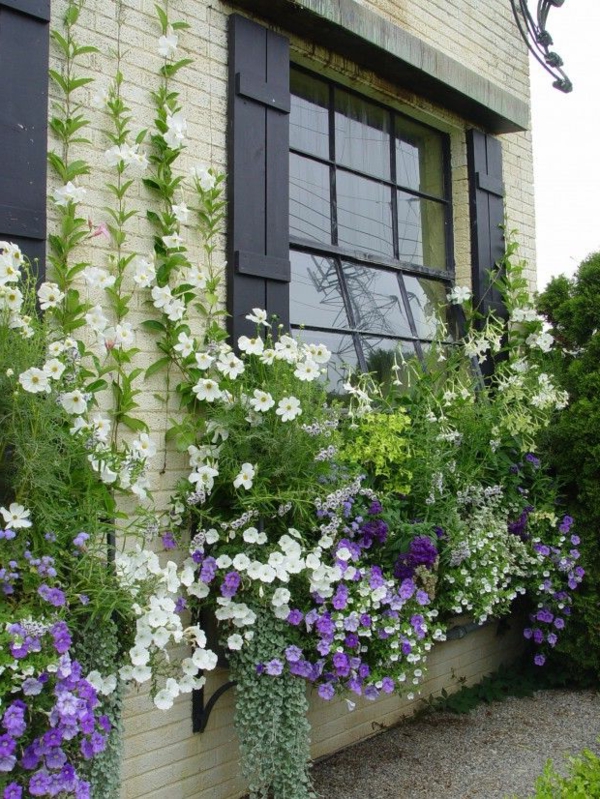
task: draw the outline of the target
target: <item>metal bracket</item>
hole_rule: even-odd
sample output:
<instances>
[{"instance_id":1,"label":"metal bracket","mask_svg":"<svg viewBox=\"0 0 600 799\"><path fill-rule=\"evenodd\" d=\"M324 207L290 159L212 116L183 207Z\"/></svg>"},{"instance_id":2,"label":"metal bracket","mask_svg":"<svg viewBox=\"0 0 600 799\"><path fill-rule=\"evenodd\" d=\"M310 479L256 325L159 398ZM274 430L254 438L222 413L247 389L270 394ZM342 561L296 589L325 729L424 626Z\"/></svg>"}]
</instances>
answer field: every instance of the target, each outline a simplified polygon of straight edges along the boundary
<instances>
[{"instance_id":1,"label":"metal bracket","mask_svg":"<svg viewBox=\"0 0 600 799\"><path fill-rule=\"evenodd\" d=\"M533 17L528 7L528 0L510 0L513 12L519 31L529 50L540 64L554 77L554 87L566 93L572 91L572 83L562 69L563 60L556 52L550 49L553 44L553 40L546 28L547 18L551 7L561 7L565 0L538 0L537 7L537 22Z\"/></svg>"},{"instance_id":2,"label":"metal bracket","mask_svg":"<svg viewBox=\"0 0 600 799\"><path fill-rule=\"evenodd\" d=\"M205 704L205 688L192 691L192 725L194 733L204 733L212 710L218 700L224 693L237 684L235 681L229 681L219 687Z\"/></svg>"}]
</instances>

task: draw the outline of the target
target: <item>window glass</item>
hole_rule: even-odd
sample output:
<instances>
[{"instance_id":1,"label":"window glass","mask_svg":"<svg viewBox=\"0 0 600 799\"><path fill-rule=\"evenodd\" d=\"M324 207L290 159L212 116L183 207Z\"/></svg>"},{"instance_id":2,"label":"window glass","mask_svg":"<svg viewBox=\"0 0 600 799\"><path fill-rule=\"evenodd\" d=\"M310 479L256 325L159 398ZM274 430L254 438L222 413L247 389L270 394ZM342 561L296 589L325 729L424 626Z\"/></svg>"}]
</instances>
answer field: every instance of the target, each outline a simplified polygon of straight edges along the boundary
<instances>
[{"instance_id":1,"label":"window glass","mask_svg":"<svg viewBox=\"0 0 600 799\"><path fill-rule=\"evenodd\" d=\"M348 329L348 322L334 260L303 252L291 251L290 320L292 324L342 329Z\"/></svg>"},{"instance_id":2,"label":"window glass","mask_svg":"<svg viewBox=\"0 0 600 799\"><path fill-rule=\"evenodd\" d=\"M366 360L367 371L372 374L383 384L390 384L397 380L404 386L406 377L403 363L416 356L415 346L412 342L366 336L361 339Z\"/></svg>"},{"instance_id":3,"label":"window glass","mask_svg":"<svg viewBox=\"0 0 600 799\"><path fill-rule=\"evenodd\" d=\"M391 187L382 184L338 169L336 176L338 236L338 244L347 246L359 252L373 252L393 257L394 253L391 205Z\"/></svg>"},{"instance_id":4,"label":"window glass","mask_svg":"<svg viewBox=\"0 0 600 799\"><path fill-rule=\"evenodd\" d=\"M397 195L398 241L399 259L418 265L423 265L433 268L446 269L446 210L443 204L399 191Z\"/></svg>"},{"instance_id":5,"label":"window glass","mask_svg":"<svg viewBox=\"0 0 600 799\"><path fill-rule=\"evenodd\" d=\"M328 115L329 93L329 85L310 76L305 73L291 70L291 81L290 147L301 150L326 159L329 159L329 120Z\"/></svg>"},{"instance_id":6,"label":"window glass","mask_svg":"<svg viewBox=\"0 0 600 799\"><path fill-rule=\"evenodd\" d=\"M402 336L411 336L411 332L402 300L397 275L393 272L362 265L343 263L343 271L354 316L355 326L359 330L375 333Z\"/></svg>"},{"instance_id":7,"label":"window glass","mask_svg":"<svg viewBox=\"0 0 600 799\"><path fill-rule=\"evenodd\" d=\"M396 147L396 169L398 186L433 195L442 198L444 194L443 165L444 161L443 152L443 139L439 133L416 122L397 115L395 119Z\"/></svg>"},{"instance_id":8,"label":"window glass","mask_svg":"<svg viewBox=\"0 0 600 799\"><path fill-rule=\"evenodd\" d=\"M409 303L419 338L426 339L433 339L437 337L446 340L452 340L456 338L456 330L447 299L448 286L440 282L411 275L405 275L404 280L407 292Z\"/></svg>"},{"instance_id":9,"label":"window glass","mask_svg":"<svg viewBox=\"0 0 600 799\"><path fill-rule=\"evenodd\" d=\"M344 393L343 384L346 380L349 370L356 371L358 367L358 359L352 335L329 332L302 330L297 333L299 340L307 343L324 344L333 354L327 365L327 376L330 390L340 394Z\"/></svg>"},{"instance_id":10,"label":"window glass","mask_svg":"<svg viewBox=\"0 0 600 799\"><path fill-rule=\"evenodd\" d=\"M290 234L323 242L331 242L331 208L329 167L309 159L290 153Z\"/></svg>"},{"instance_id":11,"label":"window glass","mask_svg":"<svg viewBox=\"0 0 600 799\"><path fill-rule=\"evenodd\" d=\"M390 114L385 109L367 102L356 95L336 89L335 96L335 155L337 163L384 179L390 180Z\"/></svg>"}]
</instances>

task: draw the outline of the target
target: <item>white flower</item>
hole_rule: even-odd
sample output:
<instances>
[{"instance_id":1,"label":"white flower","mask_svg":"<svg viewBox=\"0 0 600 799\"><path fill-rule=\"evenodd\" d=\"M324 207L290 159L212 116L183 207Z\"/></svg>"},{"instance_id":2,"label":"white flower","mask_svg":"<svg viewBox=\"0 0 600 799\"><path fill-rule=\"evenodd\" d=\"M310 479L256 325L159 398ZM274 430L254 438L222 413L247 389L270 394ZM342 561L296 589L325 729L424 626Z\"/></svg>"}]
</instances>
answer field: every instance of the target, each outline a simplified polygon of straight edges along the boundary
<instances>
[{"instance_id":1,"label":"white flower","mask_svg":"<svg viewBox=\"0 0 600 799\"><path fill-rule=\"evenodd\" d=\"M182 224L186 224L188 220L189 214L189 209L184 201L181 204L172 206L172 211L177 221Z\"/></svg>"},{"instance_id":2,"label":"white flower","mask_svg":"<svg viewBox=\"0 0 600 799\"><path fill-rule=\"evenodd\" d=\"M162 239L163 242L168 249L178 249L182 247L183 238L176 232L169 235L163 236Z\"/></svg>"},{"instance_id":3,"label":"white flower","mask_svg":"<svg viewBox=\"0 0 600 799\"><path fill-rule=\"evenodd\" d=\"M274 406L275 402L271 395L267 392L256 388L253 393L253 397L248 401L254 411L261 412L265 412Z\"/></svg>"},{"instance_id":4,"label":"white flower","mask_svg":"<svg viewBox=\"0 0 600 799\"><path fill-rule=\"evenodd\" d=\"M179 298L175 298L164 307L163 311L171 321L179 321L182 319L185 312L185 304L183 300Z\"/></svg>"},{"instance_id":5,"label":"white flower","mask_svg":"<svg viewBox=\"0 0 600 799\"><path fill-rule=\"evenodd\" d=\"M149 261L138 256L135 260L135 269L133 279L136 284L142 288L150 287L154 281L156 274L153 264Z\"/></svg>"},{"instance_id":6,"label":"white flower","mask_svg":"<svg viewBox=\"0 0 600 799\"><path fill-rule=\"evenodd\" d=\"M108 166L113 167L117 166L123 159L121 148L119 145L116 145L105 151L104 156Z\"/></svg>"},{"instance_id":7,"label":"white flower","mask_svg":"<svg viewBox=\"0 0 600 799\"><path fill-rule=\"evenodd\" d=\"M313 361L318 364L324 364L328 362L331 357L331 353L328 349L324 344L308 344L308 350L311 356Z\"/></svg>"},{"instance_id":8,"label":"white flower","mask_svg":"<svg viewBox=\"0 0 600 799\"><path fill-rule=\"evenodd\" d=\"M241 470L234 480L233 483L235 488L240 488L242 485L247 491L253 486L253 479L256 472L255 467L249 463L243 463L241 469Z\"/></svg>"},{"instance_id":9,"label":"white flower","mask_svg":"<svg viewBox=\"0 0 600 799\"><path fill-rule=\"evenodd\" d=\"M18 265L15 264L12 257L4 252L0 253L0 286L12 282L16 282L19 278L19 270ZM5 243L0 241L0 245Z\"/></svg>"},{"instance_id":10,"label":"white flower","mask_svg":"<svg viewBox=\"0 0 600 799\"><path fill-rule=\"evenodd\" d=\"M173 299L169 285L161 287L155 285L152 289L151 294L154 306L158 309L163 308L172 302Z\"/></svg>"},{"instance_id":11,"label":"white flower","mask_svg":"<svg viewBox=\"0 0 600 799\"><path fill-rule=\"evenodd\" d=\"M167 113L166 121L167 127L167 132L162 135L167 145L172 149L177 149L183 146L187 129L187 123L180 111L173 114Z\"/></svg>"},{"instance_id":12,"label":"white flower","mask_svg":"<svg viewBox=\"0 0 600 799\"><path fill-rule=\"evenodd\" d=\"M244 363L231 352L226 354L221 353L216 363L216 366L219 371L227 377L234 380L244 372Z\"/></svg>"},{"instance_id":13,"label":"white flower","mask_svg":"<svg viewBox=\"0 0 600 799\"><path fill-rule=\"evenodd\" d=\"M104 416L98 414L94 416L92 423L94 432L94 436L98 441L107 442L110 434L111 426L110 419ZM85 423L82 417L77 417L76 420Z\"/></svg>"},{"instance_id":14,"label":"white flower","mask_svg":"<svg viewBox=\"0 0 600 799\"><path fill-rule=\"evenodd\" d=\"M181 332L178 337L178 344L175 344L173 348L175 351L180 353L182 358L186 358L193 352L195 344L194 339L188 336L185 332Z\"/></svg>"},{"instance_id":15,"label":"white flower","mask_svg":"<svg viewBox=\"0 0 600 799\"><path fill-rule=\"evenodd\" d=\"M228 637L227 642L227 647L231 650L240 650L243 645L243 639L241 635L235 633Z\"/></svg>"},{"instance_id":16,"label":"white flower","mask_svg":"<svg viewBox=\"0 0 600 799\"><path fill-rule=\"evenodd\" d=\"M299 400L293 396L281 398L275 413L280 416L282 421L285 422L293 420L302 413Z\"/></svg>"},{"instance_id":17,"label":"white flower","mask_svg":"<svg viewBox=\"0 0 600 799\"><path fill-rule=\"evenodd\" d=\"M234 557L232 565L238 571L245 571L248 567L250 563L248 556L243 553L239 553Z\"/></svg>"},{"instance_id":18,"label":"white flower","mask_svg":"<svg viewBox=\"0 0 600 799\"><path fill-rule=\"evenodd\" d=\"M192 661L197 668L204 670L211 670L215 668L217 664L217 655L210 650L200 649L196 649L192 655Z\"/></svg>"},{"instance_id":19,"label":"white flower","mask_svg":"<svg viewBox=\"0 0 600 799\"><path fill-rule=\"evenodd\" d=\"M12 502L7 510L5 507L0 507L0 512L4 518L7 527L14 530L31 527L33 523L29 520L30 510L25 509L23 506L15 502Z\"/></svg>"},{"instance_id":20,"label":"white flower","mask_svg":"<svg viewBox=\"0 0 600 799\"><path fill-rule=\"evenodd\" d=\"M200 379L197 384L193 387L192 391L199 400L203 400L207 402L213 402L221 397L222 393L217 382L211 379Z\"/></svg>"},{"instance_id":21,"label":"white flower","mask_svg":"<svg viewBox=\"0 0 600 799\"><path fill-rule=\"evenodd\" d=\"M246 336L241 336L238 340L238 346L240 350L249 354L253 354L260 355L264 349L264 343L260 337L250 338Z\"/></svg>"},{"instance_id":22,"label":"white flower","mask_svg":"<svg viewBox=\"0 0 600 799\"><path fill-rule=\"evenodd\" d=\"M264 325L266 328L271 326L267 320L267 313L265 310L258 308L253 308L251 314L246 315L246 319L253 322L258 325Z\"/></svg>"},{"instance_id":23,"label":"white flower","mask_svg":"<svg viewBox=\"0 0 600 799\"><path fill-rule=\"evenodd\" d=\"M291 597L290 590L281 587L276 589L272 597L271 602L274 607L278 607L283 605L287 605Z\"/></svg>"},{"instance_id":24,"label":"white flower","mask_svg":"<svg viewBox=\"0 0 600 799\"><path fill-rule=\"evenodd\" d=\"M132 668L131 672L131 676L136 682L141 683L148 681L152 676L152 670L149 666L145 665L139 665ZM122 673L121 669L120 674L121 678L124 679Z\"/></svg>"},{"instance_id":25,"label":"white flower","mask_svg":"<svg viewBox=\"0 0 600 799\"><path fill-rule=\"evenodd\" d=\"M470 300L472 295L470 287L460 286L455 286L447 295L448 300L453 304L462 304Z\"/></svg>"},{"instance_id":26,"label":"white flower","mask_svg":"<svg viewBox=\"0 0 600 799\"><path fill-rule=\"evenodd\" d=\"M174 56L178 43L178 36L169 25L166 34L161 36L158 41L158 54L164 58L171 58Z\"/></svg>"},{"instance_id":27,"label":"white flower","mask_svg":"<svg viewBox=\"0 0 600 799\"><path fill-rule=\"evenodd\" d=\"M115 332L115 342L117 347L127 347L133 345L134 341L134 331L131 323L125 322L116 325Z\"/></svg>"},{"instance_id":28,"label":"white flower","mask_svg":"<svg viewBox=\"0 0 600 799\"><path fill-rule=\"evenodd\" d=\"M74 391L63 394L60 399L60 402L63 408L69 413L80 415L84 413L87 409L87 402L83 394L80 390L76 389Z\"/></svg>"},{"instance_id":29,"label":"white flower","mask_svg":"<svg viewBox=\"0 0 600 799\"><path fill-rule=\"evenodd\" d=\"M129 650L130 659L133 665L143 665L147 664L150 658L150 654L148 649L142 646L137 646L137 645Z\"/></svg>"},{"instance_id":30,"label":"white flower","mask_svg":"<svg viewBox=\"0 0 600 799\"><path fill-rule=\"evenodd\" d=\"M174 702L174 698L172 694L169 690L165 689L160 689L156 694L154 698L154 703L157 708L161 710L168 710L173 706Z\"/></svg>"},{"instance_id":31,"label":"white flower","mask_svg":"<svg viewBox=\"0 0 600 799\"><path fill-rule=\"evenodd\" d=\"M52 308L57 307L64 297L64 293L60 291L57 283L43 282L37 292L40 303L40 309L45 310Z\"/></svg>"},{"instance_id":32,"label":"white flower","mask_svg":"<svg viewBox=\"0 0 600 799\"><path fill-rule=\"evenodd\" d=\"M93 288L108 288L114 285L116 277L112 275L106 270L102 268L93 266L88 266L82 271L82 276L87 285Z\"/></svg>"},{"instance_id":33,"label":"white flower","mask_svg":"<svg viewBox=\"0 0 600 799\"><path fill-rule=\"evenodd\" d=\"M196 363L199 369L204 370L208 369L211 365L215 359L210 355L206 352L198 352L195 356Z\"/></svg>"},{"instance_id":34,"label":"white flower","mask_svg":"<svg viewBox=\"0 0 600 799\"><path fill-rule=\"evenodd\" d=\"M95 305L84 317L87 324L98 334L103 332L107 328L109 320L107 318L104 314L102 307L99 305Z\"/></svg>"},{"instance_id":35,"label":"white flower","mask_svg":"<svg viewBox=\"0 0 600 799\"><path fill-rule=\"evenodd\" d=\"M292 363L296 361L298 356L298 342L290 336L284 334L275 345L275 358L279 360L283 360L289 363Z\"/></svg>"},{"instance_id":36,"label":"white flower","mask_svg":"<svg viewBox=\"0 0 600 799\"><path fill-rule=\"evenodd\" d=\"M537 347L544 352L549 352L552 346L554 339L551 334L544 332L532 334L525 340L527 345L533 348Z\"/></svg>"},{"instance_id":37,"label":"white flower","mask_svg":"<svg viewBox=\"0 0 600 799\"><path fill-rule=\"evenodd\" d=\"M44 364L43 371L47 374L49 378L54 379L59 379L63 373L65 369L65 365L55 357Z\"/></svg>"},{"instance_id":38,"label":"white flower","mask_svg":"<svg viewBox=\"0 0 600 799\"><path fill-rule=\"evenodd\" d=\"M150 459L156 455L157 447L155 443L147 433L141 433L139 437L132 442L131 447L135 460Z\"/></svg>"},{"instance_id":39,"label":"white flower","mask_svg":"<svg viewBox=\"0 0 600 799\"><path fill-rule=\"evenodd\" d=\"M23 296L20 290L16 287L9 287L5 286L0 288L0 308L4 308L16 312L20 310L23 300Z\"/></svg>"},{"instance_id":40,"label":"white flower","mask_svg":"<svg viewBox=\"0 0 600 799\"><path fill-rule=\"evenodd\" d=\"M203 191L208 191L215 187L216 179L211 173L207 167L203 165L197 165L191 168L190 173L193 179L197 181Z\"/></svg>"},{"instance_id":41,"label":"white flower","mask_svg":"<svg viewBox=\"0 0 600 799\"><path fill-rule=\"evenodd\" d=\"M54 189L52 196L56 205L61 206L67 206L69 202L77 203L82 201L86 193L85 189L81 187L76 187L70 180L67 184L60 188Z\"/></svg>"},{"instance_id":42,"label":"white flower","mask_svg":"<svg viewBox=\"0 0 600 799\"><path fill-rule=\"evenodd\" d=\"M205 271L199 265L194 267L191 267L185 270L185 274L184 281L194 287L202 289L206 287L207 279L208 277Z\"/></svg>"},{"instance_id":43,"label":"white flower","mask_svg":"<svg viewBox=\"0 0 600 799\"><path fill-rule=\"evenodd\" d=\"M251 527L246 529L243 533L243 538L245 542L250 543L257 543L259 534L257 528Z\"/></svg>"},{"instance_id":44,"label":"white flower","mask_svg":"<svg viewBox=\"0 0 600 799\"><path fill-rule=\"evenodd\" d=\"M190 483L205 487L209 491L211 491L214 485L214 479L219 473L217 469L207 464L199 467L187 477Z\"/></svg>"},{"instance_id":45,"label":"white flower","mask_svg":"<svg viewBox=\"0 0 600 799\"><path fill-rule=\"evenodd\" d=\"M49 393L51 389L49 382L49 375L41 369L33 367L20 374L19 381L24 390L30 393L40 393L44 392Z\"/></svg>"},{"instance_id":46,"label":"white flower","mask_svg":"<svg viewBox=\"0 0 600 799\"><path fill-rule=\"evenodd\" d=\"M319 377L319 367L313 360L305 360L307 361L297 363L294 374L300 381L307 382L313 381Z\"/></svg>"}]
</instances>

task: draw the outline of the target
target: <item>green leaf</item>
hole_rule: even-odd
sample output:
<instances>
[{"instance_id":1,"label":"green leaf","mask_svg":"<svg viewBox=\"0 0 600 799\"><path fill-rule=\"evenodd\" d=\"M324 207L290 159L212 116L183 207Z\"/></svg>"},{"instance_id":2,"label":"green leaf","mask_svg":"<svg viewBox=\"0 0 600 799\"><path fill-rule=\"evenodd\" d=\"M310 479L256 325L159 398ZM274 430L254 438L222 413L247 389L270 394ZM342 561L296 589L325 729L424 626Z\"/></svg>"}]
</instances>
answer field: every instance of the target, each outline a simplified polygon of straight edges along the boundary
<instances>
[{"instance_id":1,"label":"green leaf","mask_svg":"<svg viewBox=\"0 0 600 799\"><path fill-rule=\"evenodd\" d=\"M120 416L119 421L127 427L133 431L138 432L150 432L147 424L141 420L130 416L125 414L125 415Z\"/></svg>"},{"instance_id":2,"label":"green leaf","mask_svg":"<svg viewBox=\"0 0 600 799\"><path fill-rule=\"evenodd\" d=\"M107 380L99 379L86 386L86 391L93 393L106 389L108 386Z\"/></svg>"},{"instance_id":3,"label":"green leaf","mask_svg":"<svg viewBox=\"0 0 600 799\"><path fill-rule=\"evenodd\" d=\"M165 325L157 320L150 319L142 322L141 325L144 329L150 332L155 332L162 333L167 331Z\"/></svg>"},{"instance_id":4,"label":"green leaf","mask_svg":"<svg viewBox=\"0 0 600 799\"><path fill-rule=\"evenodd\" d=\"M152 364L148 367L145 373L145 377L146 379L150 377L164 368L170 364L171 360L169 357L165 356L166 357L161 358Z\"/></svg>"}]
</instances>

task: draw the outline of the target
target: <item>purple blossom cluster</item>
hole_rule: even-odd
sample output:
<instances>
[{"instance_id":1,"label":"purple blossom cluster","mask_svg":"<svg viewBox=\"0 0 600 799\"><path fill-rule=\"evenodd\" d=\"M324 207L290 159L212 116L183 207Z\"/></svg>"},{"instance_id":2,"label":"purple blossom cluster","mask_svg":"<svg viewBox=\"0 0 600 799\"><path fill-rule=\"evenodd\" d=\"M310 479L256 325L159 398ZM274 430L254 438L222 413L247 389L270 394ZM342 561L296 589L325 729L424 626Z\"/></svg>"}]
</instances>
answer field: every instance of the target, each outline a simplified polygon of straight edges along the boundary
<instances>
[{"instance_id":1,"label":"purple blossom cluster","mask_svg":"<svg viewBox=\"0 0 600 799\"><path fill-rule=\"evenodd\" d=\"M83 677L80 664L70 657L71 636L67 624L62 620L49 625L30 621L22 621L8 626L10 654L22 662L30 654L35 656L31 666L23 662L27 676L18 684L18 690L0 718L0 771L8 781L4 786L3 799L19 799L26 796L40 797L67 796L83 799L90 798L90 784L78 776L74 763L82 758L91 759L104 750L111 725L107 717L97 714L99 702L95 688Z\"/></svg>"},{"instance_id":2,"label":"purple blossom cluster","mask_svg":"<svg viewBox=\"0 0 600 799\"><path fill-rule=\"evenodd\" d=\"M434 542L428 536L417 536L410 543L408 552L400 555L397 559L394 568L394 576L398 579L405 579L414 578L416 569L420 566L424 566L428 570L433 570L438 558L438 551Z\"/></svg>"},{"instance_id":3,"label":"purple blossom cluster","mask_svg":"<svg viewBox=\"0 0 600 799\"><path fill-rule=\"evenodd\" d=\"M569 591L575 590L582 581L585 574L584 569L576 564L581 554L577 548L580 543L580 537L569 532L574 521L569 515L563 517L558 529L564 538L568 536L566 543L569 548L568 553L558 546L551 546L538 541L534 543L533 550L541 558L544 574L553 576L545 576L539 587L539 602L537 610L529 616L531 625L524 630L524 637L542 649L535 654L534 661L536 665L544 665L546 658L543 649L554 648L558 640L558 633L563 630L571 613L572 597Z\"/></svg>"}]
</instances>

